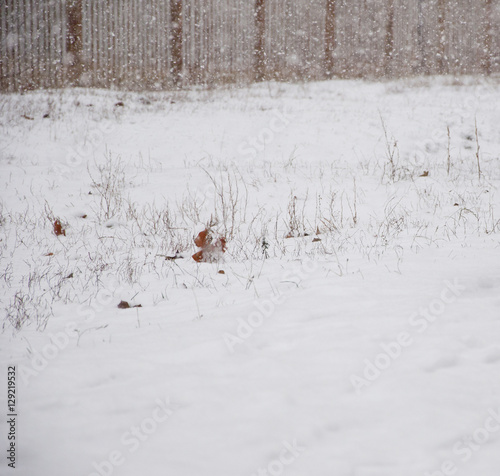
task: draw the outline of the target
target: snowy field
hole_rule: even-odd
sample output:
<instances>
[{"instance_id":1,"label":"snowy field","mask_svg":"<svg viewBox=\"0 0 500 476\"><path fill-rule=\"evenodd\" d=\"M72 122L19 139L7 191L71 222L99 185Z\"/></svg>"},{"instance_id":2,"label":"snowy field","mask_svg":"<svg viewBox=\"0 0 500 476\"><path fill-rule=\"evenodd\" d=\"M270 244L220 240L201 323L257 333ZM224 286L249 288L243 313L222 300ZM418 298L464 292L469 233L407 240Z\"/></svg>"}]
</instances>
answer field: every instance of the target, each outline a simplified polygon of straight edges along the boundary
<instances>
[{"instance_id":1,"label":"snowy field","mask_svg":"<svg viewBox=\"0 0 500 476\"><path fill-rule=\"evenodd\" d=\"M0 96L0 221L2 334L1 339L2 382L7 382L7 366L16 366L17 401L16 470L11 472L3 455L0 473L36 476L164 476L279 476L498 476L500 458L500 81L439 78L380 83L337 81L299 85L263 84L241 89L146 94L72 90ZM207 228L213 241L200 263L194 260L195 238ZM6 385L0 399L6 417ZM1 427L5 455L7 426ZM131 308L117 308L125 300Z\"/></svg>"}]
</instances>

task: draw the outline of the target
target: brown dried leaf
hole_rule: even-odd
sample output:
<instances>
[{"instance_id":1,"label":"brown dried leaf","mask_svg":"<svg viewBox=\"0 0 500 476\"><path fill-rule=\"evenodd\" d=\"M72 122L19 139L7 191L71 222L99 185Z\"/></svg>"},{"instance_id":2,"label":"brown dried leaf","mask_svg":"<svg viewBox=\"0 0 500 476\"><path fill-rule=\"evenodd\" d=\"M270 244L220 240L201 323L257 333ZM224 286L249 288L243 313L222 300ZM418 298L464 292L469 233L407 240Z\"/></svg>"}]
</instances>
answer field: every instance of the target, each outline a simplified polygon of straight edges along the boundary
<instances>
[{"instance_id":1,"label":"brown dried leaf","mask_svg":"<svg viewBox=\"0 0 500 476\"><path fill-rule=\"evenodd\" d=\"M198 252L191 256L197 262L202 262L204 261L203 250Z\"/></svg>"},{"instance_id":2,"label":"brown dried leaf","mask_svg":"<svg viewBox=\"0 0 500 476\"><path fill-rule=\"evenodd\" d=\"M121 309L138 308L142 308L142 305L140 304L131 306L128 302L121 300L117 307Z\"/></svg>"},{"instance_id":3,"label":"brown dried leaf","mask_svg":"<svg viewBox=\"0 0 500 476\"><path fill-rule=\"evenodd\" d=\"M65 228L64 230L61 223L59 220L60 219L56 219L54 223L54 232L56 236L58 236L62 235L66 236Z\"/></svg>"},{"instance_id":4,"label":"brown dried leaf","mask_svg":"<svg viewBox=\"0 0 500 476\"><path fill-rule=\"evenodd\" d=\"M202 230L194 240L196 246L201 248L205 247L208 243L208 233L209 233L207 229L203 230L203 232Z\"/></svg>"},{"instance_id":5,"label":"brown dried leaf","mask_svg":"<svg viewBox=\"0 0 500 476\"><path fill-rule=\"evenodd\" d=\"M226 250L226 240L224 237L220 237L218 241L216 242L215 247L217 248L224 253Z\"/></svg>"}]
</instances>

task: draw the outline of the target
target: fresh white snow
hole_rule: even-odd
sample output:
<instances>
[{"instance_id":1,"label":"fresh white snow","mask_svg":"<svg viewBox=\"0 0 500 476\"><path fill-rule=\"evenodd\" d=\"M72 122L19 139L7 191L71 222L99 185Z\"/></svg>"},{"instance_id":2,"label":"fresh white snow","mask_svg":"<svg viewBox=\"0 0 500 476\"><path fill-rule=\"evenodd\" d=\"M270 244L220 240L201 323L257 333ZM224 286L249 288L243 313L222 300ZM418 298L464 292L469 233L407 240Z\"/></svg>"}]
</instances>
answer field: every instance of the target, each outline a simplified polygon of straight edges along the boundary
<instances>
[{"instance_id":1,"label":"fresh white snow","mask_svg":"<svg viewBox=\"0 0 500 476\"><path fill-rule=\"evenodd\" d=\"M380 83L339 81L294 85L267 83L241 89L141 94L77 89L0 96L1 264L1 300L4 319L0 342L4 382L9 364L17 368L17 474L35 476L235 475L396 476L439 475L497 476L500 465L500 118L500 84L497 79L435 78ZM214 263L196 263L190 256L197 251L193 239L210 221L215 234L228 238L228 250ZM60 218L67 236L54 235L53 219ZM118 310L120 300L143 307ZM1 393L2 408L6 408L6 390ZM183 259L165 260L179 252ZM2 460L2 475L10 470Z\"/></svg>"}]
</instances>

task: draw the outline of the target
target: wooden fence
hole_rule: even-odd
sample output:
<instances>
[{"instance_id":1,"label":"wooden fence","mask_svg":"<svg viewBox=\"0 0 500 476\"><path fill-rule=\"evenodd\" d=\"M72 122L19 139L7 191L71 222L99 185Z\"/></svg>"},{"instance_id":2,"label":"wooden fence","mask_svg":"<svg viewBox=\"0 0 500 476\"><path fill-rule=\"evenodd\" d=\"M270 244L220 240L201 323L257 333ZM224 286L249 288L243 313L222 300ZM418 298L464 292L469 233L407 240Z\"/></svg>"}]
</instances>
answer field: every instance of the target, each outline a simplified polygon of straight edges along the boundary
<instances>
[{"instance_id":1,"label":"wooden fence","mask_svg":"<svg viewBox=\"0 0 500 476\"><path fill-rule=\"evenodd\" d=\"M225 82L245 83L262 79L306 80L330 77L395 77L426 74L488 74L500 72L500 0L0 0L0 91L11 91L36 88L50 88L74 85L136 89L163 89L194 84L210 85Z\"/></svg>"}]
</instances>

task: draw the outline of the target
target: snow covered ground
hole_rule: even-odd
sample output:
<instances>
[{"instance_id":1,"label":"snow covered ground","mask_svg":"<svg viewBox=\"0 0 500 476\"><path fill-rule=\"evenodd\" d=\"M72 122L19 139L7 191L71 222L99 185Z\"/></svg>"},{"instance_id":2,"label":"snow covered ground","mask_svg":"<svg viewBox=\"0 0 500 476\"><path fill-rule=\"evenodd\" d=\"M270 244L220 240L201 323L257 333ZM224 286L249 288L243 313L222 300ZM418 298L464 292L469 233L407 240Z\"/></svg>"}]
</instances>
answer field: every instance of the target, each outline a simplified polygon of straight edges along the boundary
<instances>
[{"instance_id":1,"label":"snow covered ground","mask_svg":"<svg viewBox=\"0 0 500 476\"><path fill-rule=\"evenodd\" d=\"M7 382L7 366L16 365L17 415L16 474L33 476L150 475L424 476L429 475L497 476L500 465L500 262L500 83L496 80L436 78L383 83L336 81L301 85L263 84L241 89L146 94L77 90L0 95L0 224L2 324L1 343L2 381ZM212 262L194 262L194 238L208 226L214 237L226 237L228 249ZM54 220L59 219L66 235L54 234ZM118 309L120 300L143 307ZM11 474L4 456L0 473ZM6 409L7 390L0 397L2 408Z\"/></svg>"}]
</instances>

